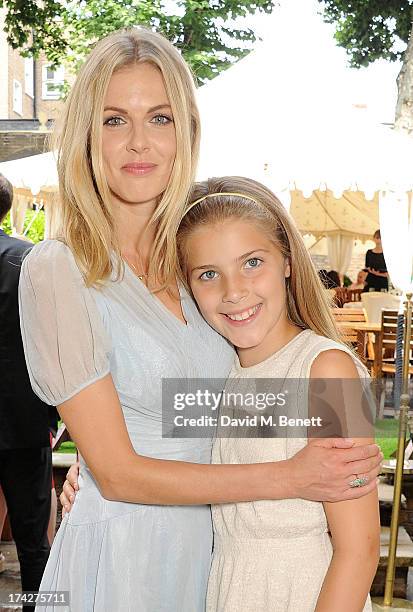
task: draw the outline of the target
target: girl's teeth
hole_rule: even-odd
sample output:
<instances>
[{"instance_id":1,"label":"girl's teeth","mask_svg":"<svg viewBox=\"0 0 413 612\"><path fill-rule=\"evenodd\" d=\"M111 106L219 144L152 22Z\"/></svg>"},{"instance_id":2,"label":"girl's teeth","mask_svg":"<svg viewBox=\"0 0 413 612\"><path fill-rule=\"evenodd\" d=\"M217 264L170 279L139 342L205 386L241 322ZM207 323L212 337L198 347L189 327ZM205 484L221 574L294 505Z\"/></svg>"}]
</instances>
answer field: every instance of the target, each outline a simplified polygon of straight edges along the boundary
<instances>
[{"instance_id":1,"label":"girl's teeth","mask_svg":"<svg viewBox=\"0 0 413 612\"><path fill-rule=\"evenodd\" d=\"M236 315L226 315L232 320L239 321L248 319L250 317L257 311L258 307L259 306L256 306L244 312Z\"/></svg>"}]
</instances>

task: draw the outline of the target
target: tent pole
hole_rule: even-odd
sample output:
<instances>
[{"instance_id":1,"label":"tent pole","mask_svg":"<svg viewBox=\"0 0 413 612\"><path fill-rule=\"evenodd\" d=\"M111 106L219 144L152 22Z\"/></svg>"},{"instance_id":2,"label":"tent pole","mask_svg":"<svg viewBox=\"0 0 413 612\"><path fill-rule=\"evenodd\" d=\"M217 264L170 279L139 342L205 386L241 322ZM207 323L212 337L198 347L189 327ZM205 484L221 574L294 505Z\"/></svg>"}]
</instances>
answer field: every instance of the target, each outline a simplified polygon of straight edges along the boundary
<instances>
[{"instance_id":1,"label":"tent pole","mask_svg":"<svg viewBox=\"0 0 413 612\"><path fill-rule=\"evenodd\" d=\"M385 590L383 602L383 606L391 606L393 602L393 593L395 574L395 566L397 546L399 517L400 512L401 492L403 473L405 445L409 405L409 394L408 390L409 380L410 351L412 316L412 293L406 294L405 311L405 322L403 356L403 376L402 393L400 397L399 435L396 459L396 467L394 480L393 509L391 519L389 549L385 585Z\"/></svg>"}]
</instances>

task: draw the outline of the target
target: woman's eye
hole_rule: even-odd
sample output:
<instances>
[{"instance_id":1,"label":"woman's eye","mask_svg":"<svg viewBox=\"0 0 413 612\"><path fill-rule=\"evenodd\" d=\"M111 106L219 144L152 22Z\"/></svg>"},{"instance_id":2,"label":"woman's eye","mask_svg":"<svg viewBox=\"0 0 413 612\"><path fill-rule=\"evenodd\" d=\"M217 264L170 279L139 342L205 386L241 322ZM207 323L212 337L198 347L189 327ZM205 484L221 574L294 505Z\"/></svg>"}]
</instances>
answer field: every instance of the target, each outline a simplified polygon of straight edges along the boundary
<instances>
[{"instance_id":1,"label":"woman's eye","mask_svg":"<svg viewBox=\"0 0 413 612\"><path fill-rule=\"evenodd\" d=\"M217 273L212 270L210 270L205 272L200 276L200 280L211 280L215 278Z\"/></svg>"},{"instance_id":2,"label":"woman's eye","mask_svg":"<svg viewBox=\"0 0 413 612\"><path fill-rule=\"evenodd\" d=\"M171 117L165 115L159 114L152 118L151 122L158 125L166 125L172 122L173 121Z\"/></svg>"},{"instance_id":3,"label":"woman's eye","mask_svg":"<svg viewBox=\"0 0 413 612\"><path fill-rule=\"evenodd\" d=\"M104 125L115 126L121 125L126 122L120 117L118 116L113 116L108 118L104 120Z\"/></svg>"},{"instance_id":4,"label":"woman's eye","mask_svg":"<svg viewBox=\"0 0 413 612\"><path fill-rule=\"evenodd\" d=\"M249 268L256 268L260 266L262 262L262 260L258 258L250 258L246 263L246 267Z\"/></svg>"}]
</instances>

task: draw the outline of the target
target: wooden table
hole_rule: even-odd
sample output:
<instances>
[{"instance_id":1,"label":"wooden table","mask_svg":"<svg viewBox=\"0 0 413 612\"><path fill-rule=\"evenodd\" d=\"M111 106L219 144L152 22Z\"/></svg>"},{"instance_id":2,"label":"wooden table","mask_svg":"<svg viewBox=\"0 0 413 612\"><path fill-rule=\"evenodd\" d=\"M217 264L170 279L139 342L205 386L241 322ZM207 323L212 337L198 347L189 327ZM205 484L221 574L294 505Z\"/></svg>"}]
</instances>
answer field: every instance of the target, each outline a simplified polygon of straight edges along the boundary
<instances>
[{"instance_id":1,"label":"wooden table","mask_svg":"<svg viewBox=\"0 0 413 612\"><path fill-rule=\"evenodd\" d=\"M362 322L343 321L337 323L338 329L351 329L355 331L357 335L357 352L360 358L364 361L365 357L366 335L369 333L373 333L375 337L375 348L379 345L380 337L382 331L381 324ZM376 377L378 369L378 353L375 349L374 356L374 361L372 370L372 374Z\"/></svg>"}]
</instances>

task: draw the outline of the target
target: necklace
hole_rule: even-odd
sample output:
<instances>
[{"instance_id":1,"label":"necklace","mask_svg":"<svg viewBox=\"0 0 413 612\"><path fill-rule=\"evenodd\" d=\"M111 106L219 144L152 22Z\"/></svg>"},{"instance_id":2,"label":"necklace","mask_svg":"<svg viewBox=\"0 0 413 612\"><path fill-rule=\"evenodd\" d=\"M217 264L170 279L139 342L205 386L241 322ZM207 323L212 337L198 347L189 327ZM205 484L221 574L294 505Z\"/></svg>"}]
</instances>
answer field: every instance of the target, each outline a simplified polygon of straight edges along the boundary
<instances>
[{"instance_id":1,"label":"necklace","mask_svg":"<svg viewBox=\"0 0 413 612\"><path fill-rule=\"evenodd\" d=\"M123 256L128 265L132 268L134 272L138 279L142 281L147 278L147 274L145 273L140 273L137 268L129 259L124 256Z\"/></svg>"}]
</instances>

